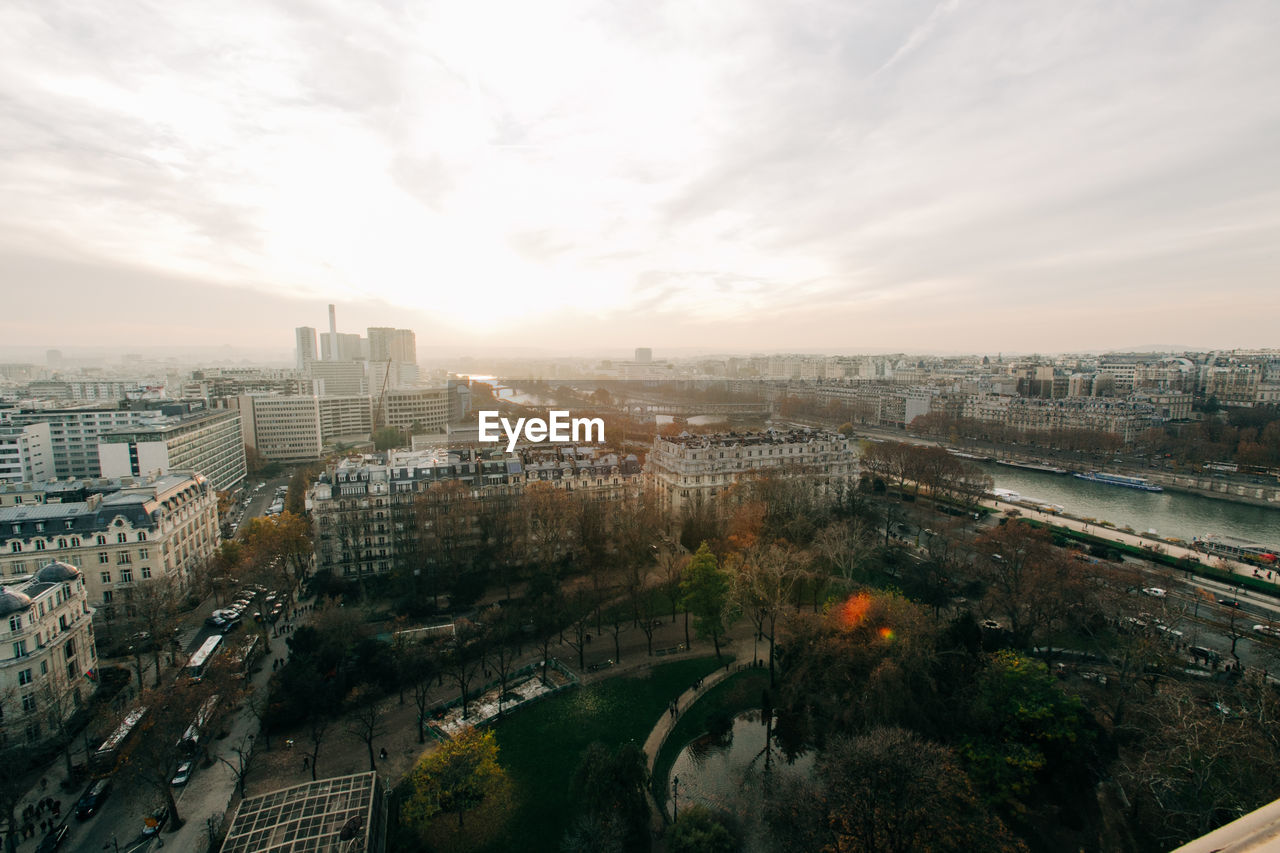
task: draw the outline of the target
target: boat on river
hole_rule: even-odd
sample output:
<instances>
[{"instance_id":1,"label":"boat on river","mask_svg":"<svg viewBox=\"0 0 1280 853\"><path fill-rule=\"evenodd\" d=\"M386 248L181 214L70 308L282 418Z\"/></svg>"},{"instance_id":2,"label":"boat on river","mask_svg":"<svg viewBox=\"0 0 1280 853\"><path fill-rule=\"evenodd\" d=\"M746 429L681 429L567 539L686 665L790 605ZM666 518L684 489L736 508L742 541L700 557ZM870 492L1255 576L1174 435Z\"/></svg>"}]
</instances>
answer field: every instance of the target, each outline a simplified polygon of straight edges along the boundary
<instances>
[{"instance_id":1,"label":"boat on river","mask_svg":"<svg viewBox=\"0 0 1280 853\"><path fill-rule=\"evenodd\" d=\"M1085 473L1075 473L1075 477L1084 480L1152 492L1164 492L1163 487L1152 483L1146 478L1096 472L1089 472Z\"/></svg>"}]
</instances>

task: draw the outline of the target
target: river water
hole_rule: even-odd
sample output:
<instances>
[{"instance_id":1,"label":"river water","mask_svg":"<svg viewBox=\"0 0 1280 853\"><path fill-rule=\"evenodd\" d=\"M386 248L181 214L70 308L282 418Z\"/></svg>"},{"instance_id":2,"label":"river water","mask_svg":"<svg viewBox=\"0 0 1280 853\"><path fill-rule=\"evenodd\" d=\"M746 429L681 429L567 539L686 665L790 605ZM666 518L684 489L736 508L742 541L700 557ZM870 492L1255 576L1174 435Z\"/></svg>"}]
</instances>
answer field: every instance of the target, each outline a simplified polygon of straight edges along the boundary
<instances>
[{"instance_id":1,"label":"river water","mask_svg":"<svg viewBox=\"0 0 1280 853\"><path fill-rule=\"evenodd\" d=\"M1280 509L1254 506L1170 491L1155 493L1081 480L1070 475L1058 475L1020 469L992 463L976 463L994 478L996 487L1017 492L1024 498L1060 505L1071 515L1108 521L1119 527L1130 526L1141 533L1153 529L1161 536L1190 540L1209 534L1223 535L1280 548Z\"/></svg>"}]
</instances>

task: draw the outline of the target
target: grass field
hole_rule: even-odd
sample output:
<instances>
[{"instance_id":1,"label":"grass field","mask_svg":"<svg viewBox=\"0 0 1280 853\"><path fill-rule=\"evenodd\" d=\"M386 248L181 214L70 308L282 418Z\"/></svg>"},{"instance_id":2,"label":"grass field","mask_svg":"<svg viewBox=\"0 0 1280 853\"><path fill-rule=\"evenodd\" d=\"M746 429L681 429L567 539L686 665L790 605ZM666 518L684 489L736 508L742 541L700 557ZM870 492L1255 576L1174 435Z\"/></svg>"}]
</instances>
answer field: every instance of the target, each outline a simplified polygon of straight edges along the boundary
<instances>
[{"instance_id":1,"label":"grass field","mask_svg":"<svg viewBox=\"0 0 1280 853\"><path fill-rule=\"evenodd\" d=\"M611 679L564 692L521 710L492 727L499 741L499 761L513 780L516 805L510 824L515 829L489 846L490 851L558 851L562 837L576 814L569 792L571 778L588 744L598 740L610 747L633 741L640 746L666 709L668 703L700 678L721 666L713 656L672 662L656 665L646 676Z\"/></svg>"},{"instance_id":2,"label":"grass field","mask_svg":"<svg viewBox=\"0 0 1280 853\"><path fill-rule=\"evenodd\" d=\"M684 746L708 730L707 719L716 712L735 714L760 707L763 692L769 685L768 669L748 669L734 674L707 690L694 705L683 712L656 759L651 784L655 798L660 804L665 802L668 791L668 777L675 760Z\"/></svg>"}]
</instances>

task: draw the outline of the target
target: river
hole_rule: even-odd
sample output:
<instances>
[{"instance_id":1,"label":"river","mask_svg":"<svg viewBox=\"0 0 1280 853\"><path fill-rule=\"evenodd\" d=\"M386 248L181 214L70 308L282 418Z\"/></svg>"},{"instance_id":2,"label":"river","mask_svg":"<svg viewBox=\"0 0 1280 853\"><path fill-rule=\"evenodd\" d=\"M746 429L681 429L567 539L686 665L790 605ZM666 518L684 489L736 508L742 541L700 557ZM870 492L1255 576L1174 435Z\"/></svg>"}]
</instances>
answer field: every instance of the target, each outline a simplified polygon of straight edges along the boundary
<instances>
[{"instance_id":1,"label":"river","mask_svg":"<svg viewBox=\"0 0 1280 853\"><path fill-rule=\"evenodd\" d=\"M1161 536L1188 540L1208 534L1218 534L1280 548L1280 510L1208 498L1180 492L1148 492L1081 480L1069 475L1058 475L1020 469L992 463L978 464L995 479L995 487L1018 492L1023 498L1061 505L1071 515L1108 521L1119 527L1130 526L1141 533L1153 529Z\"/></svg>"}]
</instances>

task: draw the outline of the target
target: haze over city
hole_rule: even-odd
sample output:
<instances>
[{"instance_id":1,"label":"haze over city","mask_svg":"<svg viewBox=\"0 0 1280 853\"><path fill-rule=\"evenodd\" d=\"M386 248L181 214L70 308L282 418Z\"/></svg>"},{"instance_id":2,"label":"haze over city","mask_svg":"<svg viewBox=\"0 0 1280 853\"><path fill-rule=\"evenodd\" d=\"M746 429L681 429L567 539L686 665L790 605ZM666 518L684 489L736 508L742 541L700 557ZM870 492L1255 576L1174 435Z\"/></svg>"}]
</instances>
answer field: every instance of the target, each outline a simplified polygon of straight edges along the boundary
<instances>
[{"instance_id":1,"label":"haze over city","mask_svg":"<svg viewBox=\"0 0 1280 853\"><path fill-rule=\"evenodd\" d=\"M1155 341L1200 349L1274 344L1280 160L1277 147L1280 8L1270 3L1077 3L1068 8L952 2L815 3L787 10L772 4L424 4L312 8L233 2L207 8L144 3L129 10L33 1L0 12L0 194L0 267L8 303L0 328L9 347L224 345L290 352L285 327L323 324L323 303L334 302L350 329L388 321L417 330L423 347L609 350L628 342L729 351L1077 351L1135 347Z\"/></svg>"}]
</instances>

